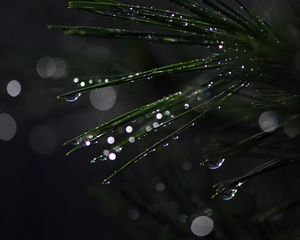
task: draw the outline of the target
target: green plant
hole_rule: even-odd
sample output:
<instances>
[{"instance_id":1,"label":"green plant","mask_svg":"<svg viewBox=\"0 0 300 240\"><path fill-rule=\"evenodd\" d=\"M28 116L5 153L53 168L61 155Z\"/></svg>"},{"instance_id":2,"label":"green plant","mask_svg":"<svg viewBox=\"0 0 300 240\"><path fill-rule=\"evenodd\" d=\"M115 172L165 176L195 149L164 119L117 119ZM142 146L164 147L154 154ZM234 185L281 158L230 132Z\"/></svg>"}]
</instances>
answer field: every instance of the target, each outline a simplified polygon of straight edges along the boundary
<instances>
[{"instance_id":1,"label":"green plant","mask_svg":"<svg viewBox=\"0 0 300 240\"><path fill-rule=\"evenodd\" d=\"M157 131L167 133L106 178L102 183L108 183L112 178L182 133L205 119L218 119L217 133L202 149L202 164L212 169L218 169L227 159L250 157L266 161L243 175L216 185L215 195L221 195L230 200L245 182L261 174L299 162L299 91L300 87L299 74L299 47L296 43L299 39L299 12L294 6L292 23L297 33L293 36L287 34L253 13L238 0L234 0L235 8L219 0L205 0L201 1L185 0L171 0L186 9L189 13L125 4L111 0L95 1L71 1L68 7L84 10L105 16L128 20L161 28L157 31L141 31L81 26L50 26L50 28L62 30L65 34L74 35L113 38L124 38L171 44L184 44L207 47L210 51L208 57L174 64L146 71L104 78L97 76L93 77L95 84L74 90L58 97L72 102L83 94L94 89L134 82L143 80L148 81L154 78L180 73L192 72L209 73L209 79L199 78L188 85L186 89L127 113L78 136L67 143L76 145L70 153L95 143L101 138L110 134L119 127L129 127L130 138L126 135L117 143L112 139L113 147L101 155L94 158L92 162L116 158L118 153L129 144L150 135L155 138ZM234 140L223 135L231 132L235 127L248 129L236 132ZM138 128L132 129L130 123L137 120ZM256 127L258 118L260 129Z\"/></svg>"}]
</instances>

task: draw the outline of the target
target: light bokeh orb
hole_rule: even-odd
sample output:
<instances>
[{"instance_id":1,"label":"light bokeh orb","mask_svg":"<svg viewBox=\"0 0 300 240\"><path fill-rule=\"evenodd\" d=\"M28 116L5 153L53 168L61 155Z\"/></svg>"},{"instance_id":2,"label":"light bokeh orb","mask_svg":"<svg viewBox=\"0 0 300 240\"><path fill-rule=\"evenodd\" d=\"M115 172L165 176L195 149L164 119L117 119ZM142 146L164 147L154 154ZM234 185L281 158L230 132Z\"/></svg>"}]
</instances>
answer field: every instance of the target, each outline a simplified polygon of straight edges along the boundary
<instances>
[{"instance_id":1,"label":"light bokeh orb","mask_svg":"<svg viewBox=\"0 0 300 240\"><path fill-rule=\"evenodd\" d=\"M138 219L140 215L138 211L139 210L133 209L129 209L128 212L128 218L132 220L137 220Z\"/></svg>"},{"instance_id":2,"label":"light bokeh orb","mask_svg":"<svg viewBox=\"0 0 300 240\"><path fill-rule=\"evenodd\" d=\"M0 140L7 141L9 141L13 139L17 131L17 125L15 119L10 115L6 113L1 113L0 116Z\"/></svg>"},{"instance_id":3,"label":"light bokeh orb","mask_svg":"<svg viewBox=\"0 0 300 240\"><path fill-rule=\"evenodd\" d=\"M105 87L107 88L100 89L96 89L91 91L90 94L89 99L90 97L90 101L94 108L101 111L106 111L112 108L116 102L117 96L115 89L112 87Z\"/></svg>"},{"instance_id":4,"label":"light bokeh orb","mask_svg":"<svg viewBox=\"0 0 300 240\"><path fill-rule=\"evenodd\" d=\"M8 94L12 97L17 97L21 92L21 85L17 80L13 80L9 82L7 86L7 90Z\"/></svg>"},{"instance_id":5,"label":"light bokeh orb","mask_svg":"<svg viewBox=\"0 0 300 240\"><path fill-rule=\"evenodd\" d=\"M214 222L210 217L206 216L199 216L192 221L191 228L192 233L199 237L203 237L209 235L212 231L214 227Z\"/></svg>"},{"instance_id":6,"label":"light bokeh orb","mask_svg":"<svg viewBox=\"0 0 300 240\"><path fill-rule=\"evenodd\" d=\"M164 191L166 187L164 183L157 183L155 187L156 191L161 192L163 192Z\"/></svg>"},{"instance_id":7,"label":"light bokeh orb","mask_svg":"<svg viewBox=\"0 0 300 240\"><path fill-rule=\"evenodd\" d=\"M263 113L262 113L259 118L258 123L259 121L259 126L263 132L270 133L274 131L278 128L279 124L279 120L277 115L275 112L271 111L267 111Z\"/></svg>"},{"instance_id":8,"label":"light bokeh orb","mask_svg":"<svg viewBox=\"0 0 300 240\"><path fill-rule=\"evenodd\" d=\"M42 57L37 63L36 69L39 76L43 78L61 78L67 76L67 65L65 61L62 59L58 58Z\"/></svg>"}]
</instances>

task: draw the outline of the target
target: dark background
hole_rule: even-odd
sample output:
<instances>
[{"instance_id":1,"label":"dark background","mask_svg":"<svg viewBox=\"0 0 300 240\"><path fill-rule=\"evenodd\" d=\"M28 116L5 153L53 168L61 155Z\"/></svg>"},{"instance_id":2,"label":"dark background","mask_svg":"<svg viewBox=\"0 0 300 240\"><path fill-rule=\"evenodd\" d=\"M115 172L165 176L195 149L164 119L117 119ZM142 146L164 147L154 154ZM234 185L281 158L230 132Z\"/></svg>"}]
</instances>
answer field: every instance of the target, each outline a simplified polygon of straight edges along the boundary
<instances>
[{"instance_id":1,"label":"dark background","mask_svg":"<svg viewBox=\"0 0 300 240\"><path fill-rule=\"evenodd\" d=\"M49 31L46 24L86 24L106 26L117 26L117 21L74 10L67 9L65 1L46 1L30 0L28 1L6 1L1 3L0 12L1 33L0 38L0 113L7 113L15 119L17 126L17 132L13 139L6 142L0 140L0 172L1 176L0 217L4 222L1 227L0 235L4 234L4 239L100 239L122 239L121 229L114 219L103 215L98 207L99 202L90 196L88 190L90 186L99 184L101 179L108 171L106 167L96 168L89 165L89 155L84 151L69 157L65 156L67 149L61 145L64 141L113 117L140 105L162 97L182 86L184 82L180 76L172 77L172 81L154 81L150 83L137 83L135 87L125 86L114 89L117 93L117 101L109 111L99 111L90 104L89 97L85 96L79 101L70 104L56 99L57 95L73 88L72 79L79 75L105 74L136 71L189 59L205 54L205 50L179 46L165 46L127 41L94 39L63 36L60 32ZM65 77L40 77L36 70L38 61L46 56L65 61ZM22 87L21 94L14 98L7 94L6 85L13 79L18 80ZM263 1L258 4L251 0L252 7L263 12L269 7L273 7L275 1ZM152 1L156 6L175 8L166 1ZM191 159L193 152L198 152L187 142L182 144L181 148L189 147L191 153L185 156ZM132 23L124 23L123 26L133 27ZM145 1L135 1L140 3Z\"/></svg>"}]
</instances>

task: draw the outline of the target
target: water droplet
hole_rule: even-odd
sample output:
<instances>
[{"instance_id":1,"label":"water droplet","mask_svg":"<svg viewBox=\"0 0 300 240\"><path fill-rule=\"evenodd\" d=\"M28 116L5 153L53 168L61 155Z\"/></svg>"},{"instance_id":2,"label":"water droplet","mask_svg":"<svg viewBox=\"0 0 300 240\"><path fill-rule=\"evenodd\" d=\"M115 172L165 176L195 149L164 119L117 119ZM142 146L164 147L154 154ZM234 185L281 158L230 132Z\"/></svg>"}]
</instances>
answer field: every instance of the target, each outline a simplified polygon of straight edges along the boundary
<instances>
[{"instance_id":1,"label":"water droplet","mask_svg":"<svg viewBox=\"0 0 300 240\"><path fill-rule=\"evenodd\" d=\"M101 183L101 184L106 185L110 184L111 182L107 180L109 179L104 179Z\"/></svg>"},{"instance_id":2,"label":"water droplet","mask_svg":"<svg viewBox=\"0 0 300 240\"><path fill-rule=\"evenodd\" d=\"M85 85L85 82L81 82L80 85L81 87L85 87L86 83Z\"/></svg>"},{"instance_id":3,"label":"water droplet","mask_svg":"<svg viewBox=\"0 0 300 240\"><path fill-rule=\"evenodd\" d=\"M226 191L225 191L222 196L223 200L227 200L226 201L230 200L234 198L237 192L237 189L230 189Z\"/></svg>"},{"instance_id":4,"label":"water droplet","mask_svg":"<svg viewBox=\"0 0 300 240\"><path fill-rule=\"evenodd\" d=\"M132 133L133 131L133 127L131 126L127 126L125 130L127 133Z\"/></svg>"},{"instance_id":5,"label":"water droplet","mask_svg":"<svg viewBox=\"0 0 300 240\"><path fill-rule=\"evenodd\" d=\"M116 146L114 149L114 151L118 153L122 151L123 148L120 146Z\"/></svg>"},{"instance_id":6,"label":"water droplet","mask_svg":"<svg viewBox=\"0 0 300 240\"><path fill-rule=\"evenodd\" d=\"M92 164L96 163L97 158L95 158L91 160L90 163Z\"/></svg>"},{"instance_id":7,"label":"water droplet","mask_svg":"<svg viewBox=\"0 0 300 240\"><path fill-rule=\"evenodd\" d=\"M108 156L110 154L109 150L104 150L103 152L104 156Z\"/></svg>"},{"instance_id":8,"label":"water droplet","mask_svg":"<svg viewBox=\"0 0 300 240\"><path fill-rule=\"evenodd\" d=\"M136 139L134 138L136 137L131 137L127 140L131 143L134 143Z\"/></svg>"},{"instance_id":9,"label":"water droplet","mask_svg":"<svg viewBox=\"0 0 300 240\"><path fill-rule=\"evenodd\" d=\"M111 136L107 138L108 145L109 144L114 144L115 142L115 138Z\"/></svg>"},{"instance_id":10,"label":"water droplet","mask_svg":"<svg viewBox=\"0 0 300 240\"><path fill-rule=\"evenodd\" d=\"M212 170L215 170L221 167L225 161L225 158L221 158L215 162L211 162L210 160L206 160L207 164L207 167Z\"/></svg>"},{"instance_id":11,"label":"water droplet","mask_svg":"<svg viewBox=\"0 0 300 240\"><path fill-rule=\"evenodd\" d=\"M184 103L184 108L187 109L191 108L190 107L190 106L187 102L185 105Z\"/></svg>"},{"instance_id":12,"label":"water droplet","mask_svg":"<svg viewBox=\"0 0 300 240\"><path fill-rule=\"evenodd\" d=\"M171 112L170 114L170 111L166 110L168 111L165 111L165 115L168 116L170 116Z\"/></svg>"},{"instance_id":13,"label":"water droplet","mask_svg":"<svg viewBox=\"0 0 300 240\"><path fill-rule=\"evenodd\" d=\"M79 82L79 78L77 77L73 79L74 84L75 83L78 83Z\"/></svg>"},{"instance_id":14,"label":"water droplet","mask_svg":"<svg viewBox=\"0 0 300 240\"><path fill-rule=\"evenodd\" d=\"M156 117L158 120L162 119L163 115L161 113L157 113L156 116Z\"/></svg>"},{"instance_id":15,"label":"water droplet","mask_svg":"<svg viewBox=\"0 0 300 240\"><path fill-rule=\"evenodd\" d=\"M107 161L107 156L103 155L100 155L100 156L94 159L95 160L103 161Z\"/></svg>"},{"instance_id":16,"label":"water droplet","mask_svg":"<svg viewBox=\"0 0 300 240\"><path fill-rule=\"evenodd\" d=\"M159 127L159 123L158 122L154 122L153 125L154 129L155 128Z\"/></svg>"},{"instance_id":17,"label":"water droplet","mask_svg":"<svg viewBox=\"0 0 300 240\"><path fill-rule=\"evenodd\" d=\"M87 146L87 147L91 145L91 141L87 140L85 142L85 146Z\"/></svg>"},{"instance_id":18,"label":"water droplet","mask_svg":"<svg viewBox=\"0 0 300 240\"><path fill-rule=\"evenodd\" d=\"M115 160L117 156L116 155L115 153L110 153L109 155L109 159L113 161L114 160Z\"/></svg>"},{"instance_id":19,"label":"water droplet","mask_svg":"<svg viewBox=\"0 0 300 240\"><path fill-rule=\"evenodd\" d=\"M82 143L82 139L75 139L75 140L71 142L71 144L77 146L81 144Z\"/></svg>"},{"instance_id":20,"label":"water droplet","mask_svg":"<svg viewBox=\"0 0 300 240\"><path fill-rule=\"evenodd\" d=\"M165 143L164 145L163 143L163 147L168 147L169 145L169 143Z\"/></svg>"},{"instance_id":21,"label":"water droplet","mask_svg":"<svg viewBox=\"0 0 300 240\"><path fill-rule=\"evenodd\" d=\"M146 131L149 132L153 129L152 128L151 126L146 126Z\"/></svg>"},{"instance_id":22,"label":"water droplet","mask_svg":"<svg viewBox=\"0 0 300 240\"><path fill-rule=\"evenodd\" d=\"M68 96L64 98L66 100L64 101L70 102L74 102L79 99L79 98L81 95L81 93L78 93L70 96Z\"/></svg>"}]
</instances>

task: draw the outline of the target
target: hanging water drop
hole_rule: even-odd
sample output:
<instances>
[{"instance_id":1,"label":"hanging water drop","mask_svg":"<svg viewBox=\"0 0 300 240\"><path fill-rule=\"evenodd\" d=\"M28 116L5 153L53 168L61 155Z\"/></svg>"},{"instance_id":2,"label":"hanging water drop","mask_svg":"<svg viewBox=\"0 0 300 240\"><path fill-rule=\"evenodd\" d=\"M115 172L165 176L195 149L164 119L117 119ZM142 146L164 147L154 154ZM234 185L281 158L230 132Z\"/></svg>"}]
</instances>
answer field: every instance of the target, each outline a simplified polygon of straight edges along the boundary
<instances>
[{"instance_id":1,"label":"hanging water drop","mask_svg":"<svg viewBox=\"0 0 300 240\"><path fill-rule=\"evenodd\" d=\"M178 140L179 138L179 136L174 136L173 138L174 140Z\"/></svg>"},{"instance_id":2,"label":"hanging water drop","mask_svg":"<svg viewBox=\"0 0 300 240\"><path fill-rule=\"evenodd\" d=\"M107 185L111 183L111 182L107 180L109 179L104 179L101 183L103 185Z\"/></svg>"},{"instance_id":3,"label":"hanging water drop","mask_svg":"<svg viewBox=\"0 0 300 240\"><path fill-rule=\"evenodd\" d=\"M230 189L226 191L225 191L222 196L223 200L227 200L226 201L230 200L234 198L237 192L237 189Z\"/></svg>"},{"instance_id":4,"label":"hanging water drop","mask_svg":"<svg viewBox=\"0 0 300 240\"><path fill-rule=\"evenodd\" d=\"M208 162L207 167L212 170L214 170L218 169L222 166L225 161L225 158L221 158L215 162L211 162L210 160L205 161Z\"/></svg>"},{"instance_id":5,"label":"hanging water drop","mask_svg":"<svg viewBox=\"0 0 300 240\"><path fill-rule=\"evenodd\" d=\"M78 93L70 96L68 96L64 98L66 100L64 101L70 102L74 102L79 99L79 98L81 95L81 93Z\"/></svg>"}]
</instances>

